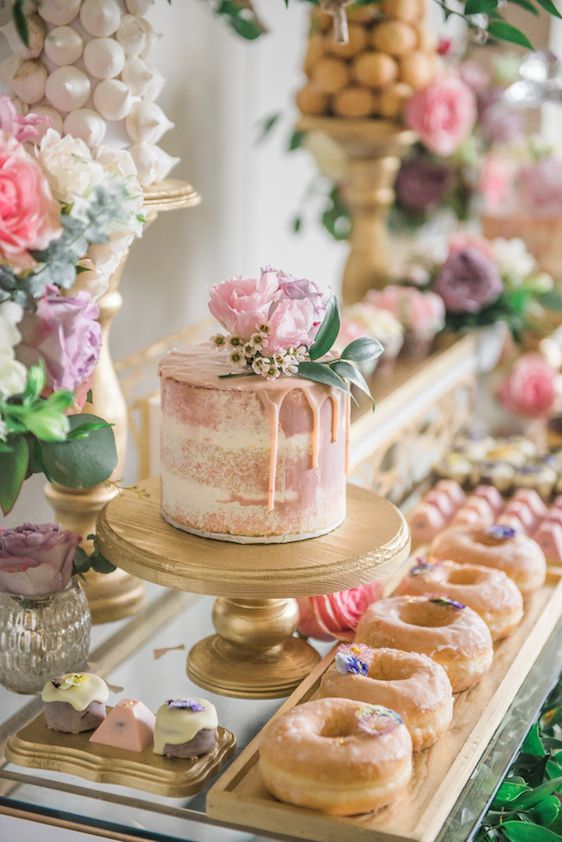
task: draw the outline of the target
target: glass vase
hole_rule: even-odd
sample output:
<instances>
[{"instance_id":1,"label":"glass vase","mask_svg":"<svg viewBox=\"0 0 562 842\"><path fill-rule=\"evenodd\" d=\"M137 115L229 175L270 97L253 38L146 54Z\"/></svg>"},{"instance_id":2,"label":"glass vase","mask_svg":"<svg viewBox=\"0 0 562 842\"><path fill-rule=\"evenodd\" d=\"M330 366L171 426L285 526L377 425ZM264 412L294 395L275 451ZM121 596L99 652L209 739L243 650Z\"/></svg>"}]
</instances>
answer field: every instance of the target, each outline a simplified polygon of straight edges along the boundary
<instances>
[{"instance_id":1,"label":"glass vase","mask_svg":"<svg viewBox=\"0 0 562 842\"><path fill-rule=\"evenodd\" d=\"M47 680L59 674L83 670L86 664L90 641L91 616L86 597L78 582L73 579L63 591L44 597L33 598L0 593L0 683L13 692L31 694L40 692Z\"/></svg>"}]
</instances>

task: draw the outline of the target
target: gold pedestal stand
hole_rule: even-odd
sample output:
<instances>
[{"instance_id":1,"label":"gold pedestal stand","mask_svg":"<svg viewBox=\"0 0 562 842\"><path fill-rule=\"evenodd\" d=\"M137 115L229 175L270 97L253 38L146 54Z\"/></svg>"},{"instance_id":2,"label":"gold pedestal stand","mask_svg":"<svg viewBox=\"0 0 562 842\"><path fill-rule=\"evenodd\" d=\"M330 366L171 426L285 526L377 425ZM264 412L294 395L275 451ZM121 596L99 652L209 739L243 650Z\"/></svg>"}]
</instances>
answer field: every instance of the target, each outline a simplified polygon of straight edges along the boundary
<instances>
[{"instance_id":1,"label":"gold pedestal stand","mask_svg":"<svg viewBox=\"0 0 562 842\"><path fill-rule=\"evenodd\" d=\"M200 538L169 526L161 517L159 480L152 479L110 501L98 518L97 535L100 548L109 559L132 575L163 586L189 592L217 596L213 612L216 634L199 642L189 653L187 667L190 678L202 687L222 695L259 699L286 696L308 674L319 659L317 652L305 641L292 636L298 624L298 607L294 597L328 593L391 577L407 558L410 545L409 530L401 513L391 503L361 488L350 486L348 490L348 514L344 524L332 533L314 539L287 544L243 545Z\"/></svg>"},{"instance_id":2,"label":"gold pedestal stand","mask_svg":"<svg viewBox=\"0 0 562 842\"><path fill-rule=\"evenodd\" d=\"M386 221L387 212L394 199L394 183L400 163L400 159L417 138L412 131L404 129L389 121L373 119L356 120L324 117L306 117L299 119L298 129L308 132L322 132L338 144L346 154L349 166L349 176L345 188L345 199L350 211L352 223L350 241L350 251L345 269L342 287L343 304L351 304L361 300L368 289L384 287L392 279L391 258Z\"/></svg>"},{"instance_id":3,"label":"gold pedestal stand","mask_svg":"<svg viewBox=\"0 0 562 842\"><path fill-rule=\"evenodd\" d=\"M127 407L115 371L109 348L109 335L112 321L121 308L123 300L118 288L126 261L126 257L111 278L108 290L98 301L100 312L99 319L102 329L102 347L99 361L94 374L92 385L93 402L85 406L84 411L98 415L113 424L118 456L118 463L111 479L117 481L122 479L127 446ZM113 573L104 575L93 572L87 573L85 587L94 623L102 623L120 619L136 612L142 603L144 584L121 569ZM69 489L56 484L46 483L45 494L55 513L57 523L84 536L94 532L97 517L101 509L120 492L115 485L108 483L84 490ZM200 196L188 183L171 178L150 187L145 193L144 210L148 222L152 222L160 212L189 207L199 204ZM88 550L88 541L84 545Z\"/></svg>"}]
</instances>

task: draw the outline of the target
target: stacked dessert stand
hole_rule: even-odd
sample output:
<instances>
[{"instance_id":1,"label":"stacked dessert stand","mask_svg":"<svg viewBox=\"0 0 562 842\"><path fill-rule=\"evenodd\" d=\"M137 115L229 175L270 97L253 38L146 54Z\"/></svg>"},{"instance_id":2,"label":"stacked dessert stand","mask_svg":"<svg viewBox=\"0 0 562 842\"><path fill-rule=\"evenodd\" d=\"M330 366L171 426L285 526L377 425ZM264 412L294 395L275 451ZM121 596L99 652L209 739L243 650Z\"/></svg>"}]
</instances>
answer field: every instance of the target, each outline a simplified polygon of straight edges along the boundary
<instances>
[{"instance_id":1,"label":"stacked dessert stand","mask_svg":"<svg viewBox=\"0 0 562 842\"><path fill-rule=\"evenodd\" d=\"M189 677L200 686L214 693L242 698L265 699L287 696L310 673L319 661L319 654L306 641L293 636L298 623L298 607L295 597L330 593L393 576L409 555L410 544L409 530L402 515L394 505L369 491L353 486L348 487L348 509L346 521L335 531L321 537L284 544L240 544L206 539L178 530L164 521L160 513L160 479L149 479L109 502L98 517L97 538L100 549L110 560L131 575L169 588L218 597L212 610L216 634L201 640L189 652L187 667Z\"/></svg>"}]
</instances>

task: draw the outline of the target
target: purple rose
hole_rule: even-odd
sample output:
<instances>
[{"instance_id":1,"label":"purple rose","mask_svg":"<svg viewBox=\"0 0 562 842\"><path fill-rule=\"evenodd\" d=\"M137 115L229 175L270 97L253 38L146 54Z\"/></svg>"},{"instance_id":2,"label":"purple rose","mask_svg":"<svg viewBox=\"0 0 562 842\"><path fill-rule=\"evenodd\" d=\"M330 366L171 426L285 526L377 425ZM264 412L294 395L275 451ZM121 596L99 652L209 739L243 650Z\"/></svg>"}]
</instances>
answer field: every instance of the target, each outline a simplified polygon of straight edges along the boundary
<instances>
[{"instance_id":1,"label":"purple rose","mask_svg":"<svg viewBox=\"0 0 562 842\"><path fill-rule=\"evenodd\" d=\"M99 308L86 291L80 291L75 296L63 297L55 286L48 286L43 297L38 300L35 313L27 312L19 326L23 338L16 350L17 358L28 366L37 363L40 359L44 360L49 385L54 391L65 389L75 392L91 378L99 357L101 342L101 328L98 322Z\"/></svg>"},{"instance_id":2,"label":"purple rose","mask_svg":"<svg viewBox=\"0 0 562 842\"><path fill-rule=\"evenodd\" d=\"M326 307L323 293L313 281L304 278L298 279L282 271L275 270L270 267L266 267L262 272L267 273L272 272L278 277L279 289L283 297L293 300L308 300L313 305L314 311L315 322L321 323L325 312Z\"/></svg>"},{"instance_id":3,"label":"purple rose","mask_svg":"<svg viewBox=\"0 0 562 842\"><path fill-rule=\"evenodd\" d=\"M449 168L445 163L433 161L427 158L415 158L404 162L401 167L395 185L396 194L400 204L411 210L418 211L426 211L439 205L442 201L451 184L451 173Z\"/></svg>"},{"instance_id":4,"label":"purple rose","mask_svg":"<svg viewBox=\"0 0 562 842\"><path fill-rule=\"evenodd\" d=\"M480 125L484 137L490 144L511 142L523 136L524 132L523 118L520 112L512 108L503 101L504 89L499 87L494 87L480 93L478 99L478 105Z\"/></svg>"},{"instance_id":5,"label":"purple rose","mask_svg":"<svg viewBox=\"0 0 562 842\"><path fill-rule=\"evenodd\" d=\"M437 276L433 290L442 297L447 310L453 313L477 313L497 299L503 290L503 285L498 266L475 247L467 247L449 255Z\"/></svg>"},{"instance_id":6,"label":"purple rose","mask_svg":"<svg viewBox=\"0 0 562 842\"><path fill-rule=\"evenodd\" d=\"M82 540L80 535L69 531L62 530L55 524L24 524L16 528L0 530L0 591L16 595L31 597L40 597L61 591L68 585L72 572L73 562L77 547Z\"/></svg>"}]
</instances>

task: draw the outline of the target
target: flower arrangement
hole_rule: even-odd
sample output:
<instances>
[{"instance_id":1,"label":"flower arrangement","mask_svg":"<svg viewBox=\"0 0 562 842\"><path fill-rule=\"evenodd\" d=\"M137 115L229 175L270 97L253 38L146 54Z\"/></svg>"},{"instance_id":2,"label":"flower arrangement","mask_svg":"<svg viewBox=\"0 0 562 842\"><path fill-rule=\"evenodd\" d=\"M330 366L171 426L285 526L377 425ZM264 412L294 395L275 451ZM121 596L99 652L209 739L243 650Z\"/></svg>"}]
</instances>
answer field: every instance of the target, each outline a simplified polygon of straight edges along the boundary
<instances>
[{"instance_id":1,"label":"flower arrangement","mask_svg":"<svg viewBox=\"0 0 562 842\"><path fill-rule=\"evenodd\" d=\"M108 478L117 463L113 432L104 420L89 414L81 414L100 352L101 336L96 299L108 288L110 274L124 257L133 237L142 234L142 192L136 178L134 165L127 152L101 147L94 158L83 141L58 135L38 115L19 116L10 100L0 97L0 508L6 514L13 508L26 477L41 471L51 480L73 488L88 488Z\"/></svg>"},{"instance_id":2,"label":"flower arrangement","mask_svg":"<svg viewBox=\"0 0 562 842\"><path fill-rule=\"evenodd\" d=\"M449 239L445 259L425 256L414 259L405 270L402 286L417 288L438 295L445 306L445 328L456 332L469 328L505 322L517 342L526 331L540 333L545 311L562 309L562 296L554 287L552 277L539 270L534 259L527 251L523 241L498 239L491 241L475 236L459 234Z\"/></svg>"},{"instance_id":3,"label":"flower arrangement","mask_svg":"<svg viewBox=\"0 0 562 842\"><path fill-rule=\"evenodd\" d=\"M364 337L354 339L337 355L331 352L340 331L340 316L336 296L326 299L316 284L308 279L298 279L282 271L266 266L257 278L234 277L211 288L209 310L228 333L218 333L210 339L214 347L226 355L231 371L220 376L227 377L241 377L256 375L272 380L282 376L297 376L337 388L348 392L350 382L370 396L369 387L357 366L361 363L377 359L383 352L382 344L374 338Z\"/></svg>"}]
</instances>

